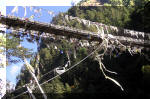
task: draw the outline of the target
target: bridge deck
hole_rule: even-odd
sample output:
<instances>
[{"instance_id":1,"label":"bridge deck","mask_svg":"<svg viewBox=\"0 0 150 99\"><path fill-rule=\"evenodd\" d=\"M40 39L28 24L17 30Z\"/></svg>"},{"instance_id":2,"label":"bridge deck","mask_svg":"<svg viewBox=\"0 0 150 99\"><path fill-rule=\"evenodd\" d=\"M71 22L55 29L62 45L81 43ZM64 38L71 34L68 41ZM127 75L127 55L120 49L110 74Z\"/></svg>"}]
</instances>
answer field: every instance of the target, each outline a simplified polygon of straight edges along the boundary
<instances>
[{"instance_id":1,"label":"bridge deck","mask_svg":"<svg viewBox=\"0 0 150 99\"><path fill-rule=\"evenodd\" d=\"M73 28L57 25L52 24L48 23L44 23L35 21L32 21L27 19L23 19L16 17L10 16L4 17L6 16L1 16L0 20L0 24L1 23L14 28L23 28L27 30L31 30L40 31L41 33L43 32L57 35L66 36L76 38L87 40L97 41L102 42L102 38L100 38L100 36L96 33L92 33L89 31L81 30ZM131 36L119 35L119 32L118 35L113 35L113 38L110 38L114 40L114 38L119 40L121 42L126 45L132 44L133 45L143 46L146 47L150 47L150 41L147 39L143 39L145 38L141 39L141 37L139 40L137 37L137 39ZM142 32L141 35L143 35ZM107 35L108 34L104 35L107 36ZM140 36L140 34L137 35Z\"/></svg>"}]
</instances>

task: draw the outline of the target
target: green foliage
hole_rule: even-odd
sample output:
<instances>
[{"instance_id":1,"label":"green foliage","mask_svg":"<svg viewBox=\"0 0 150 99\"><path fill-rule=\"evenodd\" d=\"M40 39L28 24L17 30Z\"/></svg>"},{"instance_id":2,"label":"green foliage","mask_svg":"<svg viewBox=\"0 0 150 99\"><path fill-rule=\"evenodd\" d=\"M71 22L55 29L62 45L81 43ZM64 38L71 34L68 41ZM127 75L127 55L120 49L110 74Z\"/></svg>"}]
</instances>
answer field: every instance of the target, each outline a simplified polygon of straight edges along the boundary
<instances>
[{"instance_id":1,"label":"green foliage","mask_svg":"<svg viewBox=\"0 0 150 99\"><path fill-rule=\"evenodd\" d=\"M68 20L70 21L66 20L65 20L61 22L59 21L63 18L62 17L60 13L58 16L55 16L57 17L52 20L52 23L61 25L68 26L74 28L86 30L93 32L96 32L97 30L98 29L94 26L92 26L88 27L83 24L78 22L78 20ZM84 18L84 16L81 16L84 14L79 15ZM91 18L91 16L86 16L89 17ZM95 18L94 15L93 17ZM78 13L78 12L77 11L77 13ZM57 19L57 20L56 21L56 19Z\"/></svg>"},{"instance_id":2,"label":"green foliage","mask_svg":"<svg viewBox=\"0 0 150 99\"><path fill-rule=\"evenodd\" d=\"M147 89L147 91L150 87L150 65L146 65L142 66L143 79L142 79L145 85L145 89Z\"/></svg>"},{"instance_id":3,"label":"green foliage","mask_svg":"<svg viewBox=\"0 0 150 99\"><path fill-rule=\"evenodd\" d=\"M146 65L148 66L143 66L142 69L143 74L149 74L150 76L150 65Z\"/></svg>"},{"instance_id":4,"label":"green foliage","mask_svg":"<svg viewBox=\"0 0 150 99\"><path fill-rule=\"evenodd\" d=\"M68 83L65 83L66 94L67 93L71 93L71 88Z\"/></svg>"},{"instance_id":5,"label":"green foliage","mask_svg":"<svg viewBox=\"0 0 150 99\"><path fill-rule=\"evenodd\" d=\"M95 19L95 14L91 13L92 12L97 12L95 10L89 11L91 10L86 10L86 13L84 13L88 16L85 18L93 20Z\"/></svg>"},{"instance_id":6,"label":"green foliage","mask_svg":"<svg viewBox=\"0 0 150 99\"><path fill-rule=\"evenodd\" d=\"M17 76L17 80L18 84L17 82L17 87L19 87L27 83L29 83L29 82L32 78L30 73L29 72L25 67L24 65L23 68L21 70L21 74Z\"/></svg>"},{"instance_id":7,"label":"green foliage","mask_svg":"<svg viewBox=\"0 0 150 99\"><path fill-rule=\"evenodd\" d=\"M123 5L123 1L121 0L110 0L110 2L112 5L113 6L122 6Z\"/></svg>"},{"instance_id":8,"label":"green foliage","mask_svg":"<svg viewBox=\"0 0 150 99\"><path fill-rule=\"evenodd\" d=\"M27 58L31 57L32 53L32 49L29 49L22 46L23 47L19 47L21 42L24 41L19 38L14 36L13 36L9 34L7 34L6 37L6 42L7 40L6 45L6 49L5 47L6 51L6 55L8 63L9 66L11 63L16 63L20 61L22 61L24 55L26 58Z\"/></svg>"},{"instance_id":9,"label":"green foliage","mask_svg":"<svg viewBox=\"0 0 150 99\"><path fill-rule=\"evenodd\" d=\"M111 94L120 95L124 94L119 90L119 88L115 86L111 83L105 80L100 71L98 63L91 58L88 59L81 63L73 69L67 72L60 77L53 80L42 86L42 87L49 97L53 99L72 99L66 93L70 94L71 97L71 93L89 93L96 94L94 93L102 94L113 95ZM131 28L133 24L138 26L134 19L132 14L135 12L141 20L143 19L142 14L145 10L147 14L149 9L138 8L136 9L128 6L134 5L133 0L123 0L124 2L120 0L111 0L111 2L103 2L112 7L86 7L76 6L72 7L65 13L61 13L54 17L52 21L55 24L73 27L80 29L83 29L95 32L97 31L96 27L92 26L88 27L78 22L78 20L69 21L63 19L62 14L68 14L72 16L78 17L96 22L100 22L109 25L113 25L115 26ZM84 48L78 47L76 49L77 56L76 60L73 56L73 52L76 46L68 42L65 37L65 39L57 40L53 42L49 42L46 40L42 40L40 48L41 48L39 53L40 55L40 65L39 66L41 74L42 75L53 69L66 63L67 59L66 51L69 51L72 66L78 62L89 54L88 48ZM104 65L108 66L108 69L118 71L120 77L116 78L125 83L124 87L132 93L136 97L138 92L137 91L143 92L141 80L141 66L146 63L143 62L143 57L139 55L130 56L129 53L124 53L115 58L106 55L104 61ZM30 77L29 73L24 69L23 69L21 74L18 79L17 87L22 85L29 81ZM149 78L150 69L149 66L144 66L142 69L144 75L148 75L147 77ZM51 74L39 81L43 82L50 78ZM119 5L125 5L124 7L116 6L112 6L112 2L115 5L118 1ZM37 59L31 59L31 63L34 67L34 61ZM147 20L149 20L148 15L143 17ZM38 93L40 92L37 88L34 92ZM58 50L54 49L54 46L57 46ZM63 50L63 54L59 53ZM146 24L147 28L148 28L148 23ZM50 46L47 48L46 44ZM93 99L93 95L91 99ZM77 99L82 97L78 97ZM141 22L137 23L140 24ZM110 75L113 76L115 75ZM95 97L98 98L100 97Z\"/></svg>"},{"instance_id":10,"label":"green foliage","mask_svg":"<svg viewBox=\"0 0 150 99\"><path fill-rule=\"evenodd\" d=\"M2 34L0 34L0 46L2 47L6 47L6 36ZM1 49L0 51L1 53Z\"/></svg>"},{"instance_id":11,"label":"green foliage","mask_svg":"<svg viewBox=\"0 0 150 99\"><path fill-rule=\"evenodd\" d=\"M41 58L45 60L46 62L52 60L52 55L51 55L49 50L47 49L49 48L43 48L40 52Z\"/></svg>"},{"instance_id":12,"label":"green foliage","mask_svg":"<svg viewBox=\"0 0 150 99\"><path fill-rule=\"evenodd\" d=\"M120 27L124 27L124 26L130 19L129 20L130 14L132 10L131 8L116 6L112 6L110 7L106 6L102 7L78 7L77 5L77 8L74 7L69 10L68 13L70 15L71 15L73 14L69 12L72 11L72 12L77 9L79 9L81 10L77 12L80 13L84 12L86 13L82 16L85 16L82 18L87 19L93 21L99 22L102 23L109 25L112 25ZM79 17L81 16L76 16Z\"/></svg>"},{"instance_id":13,"label":"green foliage","mask_svg":"<svg viewBox=\"0 0 150 99\"><path fill-rule=\"evenodd\" d=\"M134 11L132 12L130 16L130 20L126 25L125 27L139 31L143 31L149 33L150 31L150 25L149 20L150 22L150 16L149 12L150 8L150 4L145 2L141 3L144 5L136 6Z\"/></svg>"}]
</instances>

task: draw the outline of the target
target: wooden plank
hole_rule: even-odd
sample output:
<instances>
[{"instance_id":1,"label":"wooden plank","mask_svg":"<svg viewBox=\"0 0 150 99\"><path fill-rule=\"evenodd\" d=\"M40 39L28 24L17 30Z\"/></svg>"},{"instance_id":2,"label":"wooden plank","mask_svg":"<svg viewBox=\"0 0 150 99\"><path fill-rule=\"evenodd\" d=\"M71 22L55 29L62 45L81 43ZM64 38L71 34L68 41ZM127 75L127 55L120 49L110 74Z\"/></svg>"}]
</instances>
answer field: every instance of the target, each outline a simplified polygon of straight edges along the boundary
<instances>
[{"instance_id":1,"label":"wooden plank","mask_svg":"<svg viewBox=\"0 0 150 99\"><path fill-rule=\"evenodd\" d=\"M11 27L17 28L20 27L18 28L23 28L29 30L33 30L43 32L57 35L66 36L77 38L88 40L97 41L102 42L102 40L99 36L98 38L98 35L95 35L88 31L80 30L79 29L67 28L63 26L56 25L44 23L34 21L24 20L18 18L12 17L1 17L0 22L0 23L5 24Z\"/></svg>"},{"instance_id":2,"label":"wooden plank","mask_svg":"<svg viewBox=\"0 0 150 99\"><path fill-rule=\"evenodd\" d=\"M26 19L22 19L17 17L11 16L7 17L1 16L0 20L0 24L1 23L14 28L23 28L27 30L31 30L43 32L57 35L66 36L76 38L87 40L94 41L102 42L102 37L101 39L97 33L92 33L89 31L81 30L73 28L57 25L52 24L48 23L44 23L35 21L33 21ZM118 35L120 36L116 36L112 35L113 37L121 42L126 45L130 45L130 44L137 46L137 45L140 46L148 47L150 46L150 42L145 40L146 39L136 39L132 37L125 37Z\"/></svg>"}]
</instances>

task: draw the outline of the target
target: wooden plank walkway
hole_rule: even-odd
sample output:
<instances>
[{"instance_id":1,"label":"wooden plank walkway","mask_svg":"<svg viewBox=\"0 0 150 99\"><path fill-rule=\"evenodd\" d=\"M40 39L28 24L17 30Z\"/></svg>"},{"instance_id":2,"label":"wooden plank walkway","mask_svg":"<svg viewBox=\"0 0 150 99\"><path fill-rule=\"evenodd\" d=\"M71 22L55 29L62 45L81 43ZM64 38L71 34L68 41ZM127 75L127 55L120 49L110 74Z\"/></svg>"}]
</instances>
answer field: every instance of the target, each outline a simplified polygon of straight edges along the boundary
<instances>
[{"instance_id":1,"label":"wooden plank walkway","mask_svg":"<svg viewBox=\"0 0 150 99\"><path fill-rule=\"evenodd\" d=\"M17 17L11 16L1 16L0 19L0 23L4 24L10 27L17 28L23 28L27 30L41 31L39 32L43 33L43 32L57 35L66 36L73 38L77 38L86 40L102 42L102 38L96 33L90 32L91 31L81 30L77 29L63 26L51 24L49 23L45 23L41 22L33 21L26 19L22 19ZM133 35L128 36L130 35L124 36L126 35L120 35L120 33L116 33L119 35L112 35L112 34L110 35L114 38L109 38L113 40L117 39L122 43L126 45L130 45L137 46L135 45L146 47L150 47L149 35L146 35L147 37L147 39L144 38L145 35L146 34L140 33L139 33L136 31L134 32L139 34L135 34L138 35L136 36L143 37L143 38L139 38L139 39L133 37ZM105 34L106 38L108 35L109 34ZM98 24L97 22L96 24ZM119 30L118 32L120 32ZM125 34L124 32L123 34Z\"/></svg>"}]
</instances>

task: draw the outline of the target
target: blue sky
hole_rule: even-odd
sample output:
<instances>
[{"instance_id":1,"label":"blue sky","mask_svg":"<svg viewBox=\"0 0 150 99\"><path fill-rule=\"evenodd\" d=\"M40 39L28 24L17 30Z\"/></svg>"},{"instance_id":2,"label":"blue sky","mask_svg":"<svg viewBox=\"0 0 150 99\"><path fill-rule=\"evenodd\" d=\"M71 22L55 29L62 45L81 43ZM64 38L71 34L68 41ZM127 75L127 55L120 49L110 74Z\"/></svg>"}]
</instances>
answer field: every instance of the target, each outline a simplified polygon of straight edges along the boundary
<instances>
[{"instance_id":1,"label":"blue sky","mask_svg":"<svg viewBox=\"0 0 150 99\"><path fill-rule=\"evenodd\" d=\"M6 74L7 80L11 81L13 84L16 84L16 77L20 72L21 66L22 68L23 63L18 63L16 64L12 64L12 65L7 67L6 70ZM60 12L65 12L72 6L39 6L39 8L42 8L47 9L53 11L57 14ZM34 20L44 22L48 22L49 24L50 20L51 22L52 16L49 15L46 11L42 11L42 16L39 18L38 19L36 16ZM35 52L37 51L37 47L36 43L32 44L33 43L29 43L25 40L26 41L22 42L22 45L27 48L33 49L34 53ZM24 13L24 11L23 7L20 6L18 10L18 14L15 13L14 15L19 17L23 17ZM6 12L7 15L11 13L12 9L15 7L13 6L7 6L6 9L7 9ZM27 16L25 17L29 17L34 13L30 11L28 7L27 9Z\"/></svg>"},{"instance_id":2,"label":"blue sky","mask_svg":"<svg viewBox=\"0 0 150 99\"><path fill-rule=\"evenodd\" d=\"M71 5L72 1L75 1L73 2L77 3L82 0L1 0L0 1L0 11L2 15L6 15L6 6L7 8L7 13L11 13L9 12L11 11L13 7L9 7L12 6L42 6L42 8L44 8L52 10L57 13L60 12L64 12L68 10L68 9ZM3 68L2 72L0 69L0 78L4 78L5 79L6 77L4 76L8 76L7 77L7 79L12 82L10 83L16 84L16 77L19 73L22 66L22 63L17 63L19 64L13 64L10 66L6 68L8 69ZM48 22L52 19L46 14L42 14L45 15L38 19L34 19L36 20L44 22ZM35 52L36 50L36 44L28 44L28 42L24 41L23 44L25 47L34 49ZM23 8L20 8L19 11L18 15L20 16L23 15L24 11L23 13ZM4 96L5 93L6 91L6 86L5 85L2 92ZM29 17L31 13L29 12L27 15L27 17ZM48 6L50 7L45 7ZM7 74L6 72L7 70Z\"/></svg>"}]
</instances>

